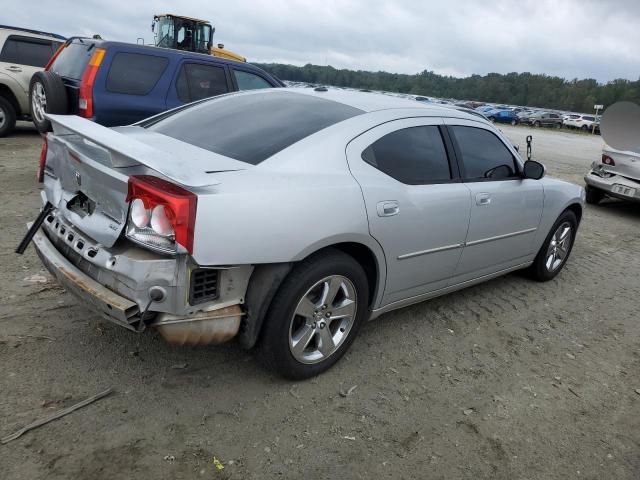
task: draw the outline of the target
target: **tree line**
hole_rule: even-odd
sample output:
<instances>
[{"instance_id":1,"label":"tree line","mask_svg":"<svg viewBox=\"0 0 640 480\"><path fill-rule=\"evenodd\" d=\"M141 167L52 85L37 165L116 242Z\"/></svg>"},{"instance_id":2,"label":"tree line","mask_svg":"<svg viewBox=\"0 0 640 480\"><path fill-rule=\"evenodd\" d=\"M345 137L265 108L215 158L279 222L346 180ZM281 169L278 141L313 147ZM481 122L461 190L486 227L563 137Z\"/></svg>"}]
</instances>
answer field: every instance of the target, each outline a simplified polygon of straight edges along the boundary
<instances>
[{"instance_id":1,"label":"tree line","mask_svg":"<svg viewBox=\"0 0 640 480\"><path fill-rule=\"evenodd\" d=\"M440 75L428 70L413 75L382 72L359 71L307 64L302 67L291 65L270 63L257 65L283 80L297 81L318 84L413 94L433 97L507 104L581 112L592 112L595 104L602 104L606 107L618 101L627 100L640 104L640 78L635 81L618 79L602 84L593 79L578 79L568 80L558 77L526 72L522 73L475 75L463 78Z\"/></svg>"}]
</instances>

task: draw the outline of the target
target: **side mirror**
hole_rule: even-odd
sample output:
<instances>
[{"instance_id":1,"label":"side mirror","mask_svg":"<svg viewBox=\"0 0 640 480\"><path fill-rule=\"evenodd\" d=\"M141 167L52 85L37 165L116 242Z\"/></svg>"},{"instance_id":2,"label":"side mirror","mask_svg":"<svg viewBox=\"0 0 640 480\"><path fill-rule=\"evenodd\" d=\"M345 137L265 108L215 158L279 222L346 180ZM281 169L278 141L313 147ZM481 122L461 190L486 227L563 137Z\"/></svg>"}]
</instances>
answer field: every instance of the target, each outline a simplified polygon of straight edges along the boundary
<instances>
[{"instance_id":1,"label":"side mirror","mask_svg":"<svg viewBox=\"0 0 640 480\"><path fill-rule=\"evenodd\" d=\"M543 164L533 160L528 160L524 163L523 176L524 178L536 180L543 178L546 172L546 169Z\"/></svg>"}]
</instances>

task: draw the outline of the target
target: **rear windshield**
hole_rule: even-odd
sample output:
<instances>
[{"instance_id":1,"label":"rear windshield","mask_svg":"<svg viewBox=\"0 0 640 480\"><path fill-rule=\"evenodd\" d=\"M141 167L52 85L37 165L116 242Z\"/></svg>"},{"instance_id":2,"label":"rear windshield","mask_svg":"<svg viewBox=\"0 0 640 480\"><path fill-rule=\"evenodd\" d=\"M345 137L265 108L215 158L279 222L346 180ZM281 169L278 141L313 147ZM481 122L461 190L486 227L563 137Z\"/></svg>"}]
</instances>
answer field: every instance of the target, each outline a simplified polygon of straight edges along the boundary
<instances>
[{"instance_id":1,"label":"rear windshield","mask_svg":"<svg viewBox=\"0 0 640 480\"><path fill-rule=\"evenodd\" d=\"M303 94L272 91L247 95L232 95L206 101L179 110L167 117L163 117L158 121L140 125L151 130L228 157L255 165L302 139L332 125L362 113L364 111L340 103Z\"/></svg>"},{"instance_id":2,"label":"rear windshield","mask_svg":"<svg viewBox=\"0 0 640 480\"><path fill-rule=\"evenodd\" d=\"M84 40L82 44L79 39L74 41L66 46L59 54L49 69L62 77L80 80L87 65L95 47L94 43L88 40Z\"/></svg>"}]
</instances>

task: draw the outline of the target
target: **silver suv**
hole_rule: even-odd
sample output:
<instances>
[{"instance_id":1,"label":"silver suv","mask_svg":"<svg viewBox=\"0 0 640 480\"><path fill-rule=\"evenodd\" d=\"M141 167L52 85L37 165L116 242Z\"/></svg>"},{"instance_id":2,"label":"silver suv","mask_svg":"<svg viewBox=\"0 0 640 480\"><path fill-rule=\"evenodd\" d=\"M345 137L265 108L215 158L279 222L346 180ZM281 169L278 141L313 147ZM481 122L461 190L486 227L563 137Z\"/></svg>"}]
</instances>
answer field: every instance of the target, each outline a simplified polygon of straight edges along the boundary
<instances>
[{"instance_id":1,"label":"silver suv","mask_svg":"<svg viewBox=\"0 0 640 480\"><path fill-rule=\"evenodd\" d=\"M58 47L64 42L65 38L55 34L21 28L4 26L0 25L0 137L6 136L13 130L16 120L30 120L29 95L29 86L32 75L37 71L42 70Z\"/></svg>"}]
</instances>

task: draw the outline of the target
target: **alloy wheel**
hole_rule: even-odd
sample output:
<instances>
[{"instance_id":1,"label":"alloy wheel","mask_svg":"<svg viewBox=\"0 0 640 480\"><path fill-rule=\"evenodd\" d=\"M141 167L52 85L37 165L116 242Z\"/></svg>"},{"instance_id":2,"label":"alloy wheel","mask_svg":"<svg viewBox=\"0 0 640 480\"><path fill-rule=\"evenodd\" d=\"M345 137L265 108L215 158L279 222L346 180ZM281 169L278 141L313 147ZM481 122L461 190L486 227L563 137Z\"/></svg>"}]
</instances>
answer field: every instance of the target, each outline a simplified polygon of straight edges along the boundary
<instances>
[{"instance_id":1,"label":"alloy wheel","mask_svg":"<svg viewBox=\"0 0 640 480\"><path fill-rule=\"evenodd\" d=\"M339 275L333 275L324 278L314 284L302 297L298 303L290 323L289 332L289 345L291 353L296 360L305 364L313 364L323 361L336 352L346 339L350 332L355 320L357 311L357 301L356 290L353 283L346 277Z\"/></svg>"},{"instance_id":2,"label":"alloy wheel","mask_svg":"<svg viewBox=\"0 0 640 480\"><path fill-rule=\"evenodd\" d=\"M566 259L570 249L573 235L572 228L569 222L563 222L555 231L552 237L547 250L545 265L548 271L551 272L555 271L560 268Z\"/></svg>"},{"instance_id":3,"label":"alloy wheel","mask_svg":"<svg viewBox=\"0 0 640 480\"><path fill-rule=\"evenodd\" d=\"M33 114L37 121L41 123L45 121L45 117L47 102L45 91L43 86L41 82L36 82L33 84L32 95L32 106Z\"/></svg>"}]
</instances>

